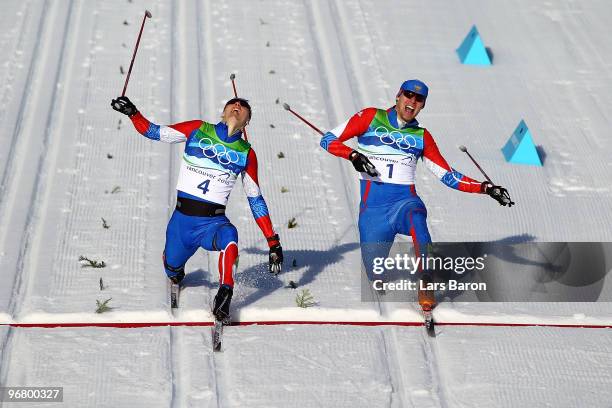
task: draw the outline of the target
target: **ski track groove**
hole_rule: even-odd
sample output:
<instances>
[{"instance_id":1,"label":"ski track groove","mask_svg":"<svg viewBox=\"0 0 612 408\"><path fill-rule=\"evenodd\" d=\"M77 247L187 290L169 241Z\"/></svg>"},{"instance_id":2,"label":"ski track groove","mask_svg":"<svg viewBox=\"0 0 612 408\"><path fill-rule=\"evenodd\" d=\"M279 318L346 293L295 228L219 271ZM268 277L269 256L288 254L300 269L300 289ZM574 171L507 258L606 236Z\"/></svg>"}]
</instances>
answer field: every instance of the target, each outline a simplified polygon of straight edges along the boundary
<instances>
[{"instance_id":1,"label":"ski track groove","mask_svg":"<svg viewBox=\"0 0 612 408\"><path fill-rule=\"evenodd\" d=\"M11 56L6 63L8 67L5 74L2 78L1 87L3 91L0 101L3 105L0 108L0 123L4 123L8 104L12 99L12 95L18 95L15 91L12 85L14 82L16 74L19 70L17 66L23 54L24 44L26 37L28 23L32 12L31 9L32 3L25 3L27 8L25 12L22 11L23 17L20 21L20 26L19 33L16 38L12 47L7 47L7 51L11 50ZM4 171L8 168L8 159L6 159ZM11 140L11 146L15 139L14 131ZM0 204L2 200L2 188L0 188ZM10 158L10 148L7 157ZM4 180L4 172L2 174L2 180ZM38 42L40 36L36 36ZM4 183L0 183L0 186L4 186ZM27 86L28 81L24 82Z\"/></svg>"},{"instance_id":2,"label":"ski track groove","mask_svg":"<svg viewBox=\"0 0 612 408\"><path fill-rule=\"evenodd\" d=\"M10 141L9 148L0 184L0 224L2 220L2 207L5 185L7 177L7 170L11 167L14 147L23 117L27 96L27 92L22 92L17 115L17 119L15 123ZM19 33L9 64L10 67L15 67L17 63L17 50L23 50L23 44L28 20L31 13L30 6L25 14L21 22ZM9 327L3 334L0 340L0 383L3 383L6 376L5 369L5 363L8 357L7 349L11 330ZM44 14L39 15L39 24L35 42L33 46L32 59L38 54L38 46L40 42L42 28L44 25ZM34 71L33 64L30 64L23 87L27 89ZM8 87L4 85L5 81L3 81L3 88L6 92L3 94L2 101L10 99L7 95L7 91ZM7 110L3 108L0 114L0 120L4 122L4 116ZM14 277L12 293L15 293L17 276ZM13 78L9 68L5 79L9 80ZM27 5L31 6L32 2Z\"/></svg>"},{"instance_id":3,"label":"ski track groove","mask_svg":"<svg viewBox=\"0 0 612 408\"><path fill-rule=\"evenodd\" d=\"M58 156L58 149L60 142L58 135L62 126L54 126L62 122L66 105L66 96L65 87L61 87L61 92L58 97L58 86L54 86L51 98L51 103L44 127L45 131L42 140L42 158L39 160L34 183L34 192L27 218L24 238L18 266L17 273L24 276L26 280L26 285L23 297L26 298L31 291L31 285L34 281L37 273L38 253L41 245L40 241L42 234L35 232L49 204L50 186ZM66 23L63 30L62 43L59 55L57 71L53 83L57 85L67 83L62 78L70 78L74 65L74 59L65 58L68 51L74 53L75 41L71 44L72 48L67 51L67 46L69 38L69 33L78 32L79 28L78 23L80 8L75 12L77 21L73 21L75 0L70 0L66 17ZM68 69L62 69L64 60L69 60L67 65ZM20 310L16 309L13 314L18 315ZM56 139L54 144L52 139L54 135Z\"/></svg>"},{"instance_id":4,"label":"ski track groove","mask_svg":"<svg viewBox=\"0 0 612 408\"><path fill-rule=\"evenodd\" d=\"M7 159L2 174L2 178L0 181L0 223L4 217L5 208L4 205L6 196L5 194L9 180L9 175L13 173L7 171L12 168L15 156L14 151L17 145L18 136L21 132L23 122L25 114L25 109L33 88L32 78L37 70L36 69L41 63L37 57L39 53L41 40L43 38L42 34L47 18L48 1L45 1L41 14L37 31L35 43L33 47L32 56L31 60L38 62L30 64L26 77L25 84L26 88L20 101L19 107L8 150Z\"/></svg>"},{"instance_id":5,"label":"ski track groove","mask_svg":"<svg viewBox=\"0 0 612 408\"><path fill-rule=\"evenodd\" d=\"M313 32L319 12L312 7L314 3L305 1L305 6L307 10L307 17L310 21L310 29L314 46L316 50L316 65L321 76L321 83L327 112L336 112L329 118L338 124L341 120L337 117L341 114L338 108L330 105L330 95L340 92L329 89L332 84L337 84L338 80L332 80L337 75L335 71L326 69L326 65L323 60L325 56L322 49L324 42L320 40L325 37L323 33ZM395 370L391 362L397 354L397 345L393 338L388 341L384 341L384 353L387 357L386 365L390 378L391 386L397 390L396 395L402 408L408 401L403 391L406 390L400 370ZM356 208L358 208L355 191L351 188L355 183L353 174L348 174L345 166L339 166L346 204L353 220L357 218ZM342 58L345 63L351 61L347 59L347 55L343 46L347 42L344 38L344 32L340 32L336 24L333 24L337 36L327 36L327 38L336 38L339 46L343 53ZM379 313L384 316L387 310L386 306L376 296ZM362 95L353 93L351 100L362 100ZM352 222L354 234L358 236L358 228L354 221ZM353 80L357 79L354 71L349 69L347 74L353 76ZM333 16L333 5L326 3L330 8ZM387 338L383 331L383 339ZM337 21L337 19L332 16L332 20ZM352 86L350 92L355 92ZM349 84L354 81L349 80ZM338 12L336 9L336 17Z\"/></svg>"},{"instance_id":6,"label":"ski track groove","mask_svg":"<svg viewBox=\"0 0 612 408\"><path fill-rule=\"evenodd\" d=\"M431 376L432 384L432 391L435 391L435 395L437 398L441 408L448 408L449 406L447 402L446 393L444 389L444 383L438 361L436 348L438 347L435 339L430 338L428 334L423 329L422 333L424 354L425 354L428 367Z\"/></svg>"},{"instance_id":7,"label":"ski track groove","mask_svg":"<svg viewBox=\"0 0 612 408\"><path fill-rule=\"evenodd\" d=\"M8 170L18 166L19 163L15 163L16 157L15 150L17 146L18 137L22 132L23 124L27 106L33 92L34 85L32 80L43 60L38 57L41 49L40 45L42 41L44 28L47 24L49 3L45 0L40 16L35 42L32 48L32 54L31 62L26 77L24 90L20 101L17 115L8 150L7 159L2 174L2 178L0 181L0 226L9 218L7 214L9 203L11 182L9 176L15 173ZM21 286L21 277L16 272L13 283L12 295L9 302L7 311L10 315L14 315L14 310L18 301L19 289ZM0 250L4 250L9 227L4 234L0 230ZM7 344L10 331L9 329L4 344Z\"/></svg>"},{"instance_id":8,"label":"ski track groove","mask_svg":"<svg viewBox=\"0 0 612 408\"><path fill-rule=\"evenodd\" d=\"M184 393L181 373L183 372L182 367L183 361L180 344L182 339L181 332L181 328L173 327L169 327L169 351L168 355L170 359L171 375L172 382L170 404L171 408L179 408L185 405L183 398ZM168 161L169 165L168 178L168 215L172 214L172 207L173 197L172 193L175 170L176 152L172 144L168 146L169 154ZM177 40L178 32L177 27L182 27L178 24L177 15L177 2L173 1L171 9L171 24L172 28L171 41L171 58L175 61L182 61L176 58L178 53L177 46ZM177 81L178 81L174 64L170 64L170 97L171 101L169 114L172 122L174 120L177 102L176 97ZM180 313L171 309L170 303L167 304L170 309L172 314ZM168 291L171 286L167 283ZM179 292L179 303L181 301Z\"/></svg>"},{"instance_id":9,"label":"ski track groove","mask_svg":"<svg viewBox=\"0 0 612 408\"><path fill-rule=\"evenodd\" d=\"M341 10L342 6L336 2L326 3L329 8L333 28L336 36L327 36L327 38L335 38L338 42L344 64L348 68L344 71L349 78L348 82L353 101L358 101L361 109L364 99L369 96L363 92L361 87L353 87L352 84L365 83L361 80L363 74L360 68L360 62L355 55L355 50L346 33L344 14ZM314 44L317 51L317 64L320 73L325 73L328 78L322 78L323 88L329 91L324 93L328 113L331 109L336 113L335 122L342 120L337 117L340 113L336 106L329 106L330 95L339 94L338 90L329 90L330 84L338 84L338 80L332 80L337 74L332 70L327 69L323 60L326 56L322 48L322 44L319 35L324 36L324 33L314 33L313 38ZM446 408L447 406L440 380L440 372L437 362L431 339L423 338L427 363L431 376L433 394L437 397L441 407ZM356 220L354 196L347 187L352 185L352 180L346 172L342 170L342 177L345 193L347 197L347 203L350 208L352 219ZM315 9L314 2L305 2L308 12L306 13L311 23L310 27L316 27L317 15L320 11ZM399 378L397 373L392 380L392 384L398 384L399 390L406 390L400 370ZM397 345L393 340L386 344L392 353L385 351L387 355L391 354L391 359L397 355ZM381 314L385 313L387 307L378 300L378 304ZM406 396L399 392L398 396L402 402L402 407L406 402ZM392 364L387 360L388 372L393 376Z\"/></svg>"},{"instance_id":10,"label":"ski track groove","mask_svg":"<svg viewBox=\"0 0 612 408\"><path fill-rule=\"evenodd\" d=\"M365 83L363 80L364 76L360 66L360 62L356 54L354 45L347 34L346 18L346 14L342 12L342 5L337 1L333 1L330 8L334 17L334 21L340 22L341 27L339 35L337 37L341 44L341 49L345 51L344 59L348 58L350 62L347 66L355 68L347 71L349 75L353 76L351 83ZM447 408L447 404L443 387L444 382L441 379L441 374L435 349L437 345L434 339L429 338L427 334L423 332L423 340L425 344L428 365L431 375L433 388L436 392L441 408ZM356 99L363 103L363 99L368 100L369 94L364 94L363 87L358 87L356 93L360 96ZM373 40L369 25L365 21L364 17L363 22L370 40L368 44L373 44ZM361 16L363 17L363 7L360 0L357 2ZM372 47L372 51L376 56L376 47ZM378 74L382 77L382 72L378 68ZM335 30L339 31L337 25ZM397 345L395 342L396 349L397 351Z\"/></svg>"},{"instance_id":11,"label":"ski track groove","mask_svg":"<svg viewBox=\"0 0 612 408\"><path fill-rule=\"evenodd\" d=\"M217 408L222 408L225 406L221 402L221 390L218 378L220 371L216 360L212 354L208 360L209 362L209 370L212 374L212 378L215 391L215 400L216 404L215 404ZM208 347L208 342L206 339L206 334L202 334L203 345ZM212 338L210 338L210 344L212 348Z\"/></svg>"},{"instance_id":12,"label":"ski track groove","mask_svg":"<svg viewBox=\"0 0 612 408\"><path fill-rule=\"evenodd\" d=\"M213 26L211 5L210 1L205 1L203 11L198 1L197 16L198 29L197 42L198 60L207 73L205 82L203 81L202 72L202 68L198 70L199 85L198 96L198 105L200 108L200 115L210 112L214 116L215 102L214 59L214 45L213 34L211 27ZM221 352L216 352L212 351L212 328L202 335L204 342L203 346L208 348L210 354L209 361L212 368L213 376L213 383L215 388L216 406L220 408L229 406L226 390L227 390L225 374L229 368L224 355L225 342L222 343L222 348ZM206 250L205 255L207 262L208 270L211 282L214 281L215 262L213 258L212 252ZM203 98L202 90L206 82L207 96L206 102ZM204 19L203 24L201 18L201 11L204 15ZM205 57L201 51L204 47L205 51ZM202 48L202 39L206 44ZM213 305L208 305L211 310ZM204 29L202 33L202 26Z\"/></svg>"},{"instance_id":13,"label":"ski track groove","mask_svg":"<svg viewBox=\"0 0 612 408\"><path fill-rule=\"evenodd\" d=\"M416 405L405 394L406 387L404 385L403 370L396 364L394 358L388 352L392 350L395 355L398 348L397 343L396 332L391 328L388 334L383 330L380 331L384 348L384 353L387 358L387 367L390 378L391 385L399 401L395 405L393 400L389 402L391 407L397 406L402 407L407 407L408 401L411 402L409 406L413 407Z\"/></svg>"},{"instance_id":14,"label":"ski track groove","mask_svg":"<svg viewBox=\"0 0 612 408\"><path fill-rule=\"evenodd\" d=\"M31 249L31 240L36 238L34 231L40 218L36 215L44 212L38 198L42 192L47 192L45 185L44 170L53 163L47 163L52 134L57 133L53 131L54 113L57 108L57 101L58 85L62 76L62 64L64 59L68 37L70 31L74 0L71 0L67 7L60 48L57 58L57 65L50 100L45 121L44 133L41 139L42 148L39 154L39 158L32 186L31 198L27 209L16 267L15 280L13 284L13 294L7 311L14 317L18 312L27 295L29 286L33 281L33 277L25 266ZM19 164L13 164L14 150L17 145L17 136L21 134L24 122L25 108L32 96L33 76L38 73L41 66L49 63L43 58L37 58L41 43L41 37L48 41L47 37L41 35L49 20L49 2L45 2L43 8L36 38L37 38L32 55L32 63L28 71L26 83L28 87L21 101L18 116L9 150L10 156L4 171L2 184L0 188L0 199L4 195L8 174L6 170ZM13 331L10 327L2 343L2 356L0 360L0 382L5 384L8 377L8 364ZM50 18L57 18L54 12ZM22 160L27 160L28 156L24 155ZM37 118L30 118L31 122ZM51 58L55 58L54 54Z\"/></svg>"},{"instance_id":15,"label":"ski track groove","mask_svg":"<svg viewBox=\"0 0 612 408\"><path fill-rule=\"evenodd\" d=\"M201 68L197 70L197 116L201 117L204 112L214 109L214 78L211 65L213 44L210 28L212 22L209 2L193 2L176 2L172 8L173 33L172 38L172 59L180 64L171 64L171 100L170 117L171 123L184 120L184 115L192 114L192 109L187 108L194 85L189 82L191 72L186 65L188 60L187 44L192 45L193 40L180 22L189 19L194 19L196 23L195 43L196 57ZM170 329L171 362L173 383L171 407L184 407L189 405L188 392L191 388L191 377L189 368L194 362L187 357L188 347L186 328L174 327ZM220 365L225 366L222 355L218 357L212 350L211 339L206 340L206 334L202 334L203 346L209 349L209 367L212 374L212 386L216 391L216 407L227 406L223 403L224 387L222 372L227 368L219 368ZM183 144L170 145L169 159L168 200L168 219L174 210L176 191L176 182L179 173ZM208 270L212 272L212 254L206 251ZM203 89L205 83L208 97L205 101ZM206 71L206 81L203 76L202 70ZM185 303L184 298L178 302ZM202 45L203 40L207 45ZM206 50L206 55L201 51ZM209 330L204 332L210 334Z\"/></svg>"},{"instance_id":16,"label":"ski track groove","mask_svg":"<svg viewBox=\"0 0 612 408\"><path fill-rule=\"evenodd\" d=\"M309 22L309 30L315 50L315 62L321 83L321 88L326 107L329 116L331 112L335 112L336 114L328 118L332 122L338 122L338 115L334 108L330 104L330 95L329 84L325 78L330 74L326 71L321 50L321 42L314 31L314 12L311 7L312 3L306 0L304 0L304 8L307 10L306 15ZM337 159L336 164L341 174L341 178L346 205L352 220L357 219L357 213L355 209L355 201L354 197L356 193L352 187L355 183L353 178L347 173L345 166L341 166L341 159ZM358 228L354 221L351 224L353 235L358 236ZM382 312L379 303L379 311Z\"/></svg>"}]
</instances>

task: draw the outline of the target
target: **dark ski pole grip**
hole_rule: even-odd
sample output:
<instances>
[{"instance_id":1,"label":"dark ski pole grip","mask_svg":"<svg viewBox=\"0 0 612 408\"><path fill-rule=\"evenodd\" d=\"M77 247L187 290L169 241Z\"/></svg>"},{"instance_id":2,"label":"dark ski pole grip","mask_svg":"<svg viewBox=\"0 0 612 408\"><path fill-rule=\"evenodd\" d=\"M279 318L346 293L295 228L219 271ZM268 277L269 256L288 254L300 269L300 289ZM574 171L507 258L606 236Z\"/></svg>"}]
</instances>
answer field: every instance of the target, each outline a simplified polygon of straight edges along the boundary
<instances>
[{"instance_id":1,"label":"dark ski pole grip","mask_svg":"<svg viewBox=\"0 0 612 408\"><path fill-rule=\"evenodd\" d=\"M125 96L125 94L130 77L133 66L139 45L144 26L145 23L147 18L151 18L152 14L147 10L146 9L143 19L137 40L129 68L126 79L121 96Z\"/></svg>"},{"instance_id":2,"label":"dark ski pole grip","mask_svg":"<svg viewBox=\"0 0 612 408\"><path fill-rule=\"evenodd\" d=\"M230 76L230 79L232 84L234 96L236 99L238 96L237 91L235 83L235 77L236 77L234 73L233 72Z\"/></svg>"}]
</instances>

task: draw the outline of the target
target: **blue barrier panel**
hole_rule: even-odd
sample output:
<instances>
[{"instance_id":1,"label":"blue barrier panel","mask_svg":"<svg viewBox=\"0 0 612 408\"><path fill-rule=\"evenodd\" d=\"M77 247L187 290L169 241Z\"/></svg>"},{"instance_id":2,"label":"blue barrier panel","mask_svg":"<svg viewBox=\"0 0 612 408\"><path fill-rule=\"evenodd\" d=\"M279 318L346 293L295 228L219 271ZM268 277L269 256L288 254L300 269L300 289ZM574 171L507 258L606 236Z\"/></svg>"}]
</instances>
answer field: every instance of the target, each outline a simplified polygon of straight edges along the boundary
<instances>
[{"instance_id":1,"label":"blue barrier panel","mask_svg":"<svg viewBox=\"0 0 612 408\"><path fill-rule=\"evenodd\" d=\"M476 26L474 25L461 44L456 50L456 51L462 64L479 65L492 65L491 61L482 41Z\"/></svg>"},{"instance_id":2,"label":"blue barrier panel","mask_svg":"<svg viewBox=\"0 0 612 408\"><path fill-rule=\"evenodd\" d=\"M518 126L502 149L501 149L507 162L521 164L527 164L541 166L543 165L537 151L530 132L524 120L521 120Z\"/></svg>"}]
</instances>

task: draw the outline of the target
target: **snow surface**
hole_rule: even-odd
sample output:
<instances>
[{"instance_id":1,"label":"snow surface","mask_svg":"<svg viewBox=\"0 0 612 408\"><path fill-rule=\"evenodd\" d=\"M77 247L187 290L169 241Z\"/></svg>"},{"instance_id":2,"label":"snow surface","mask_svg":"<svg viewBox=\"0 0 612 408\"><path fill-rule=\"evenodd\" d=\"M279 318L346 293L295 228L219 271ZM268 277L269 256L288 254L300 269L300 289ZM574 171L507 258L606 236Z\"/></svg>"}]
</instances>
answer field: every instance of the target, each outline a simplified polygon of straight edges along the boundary
<instances>
[{"instance_id":1,"label":"snow surface","mask_svg":"<svg viewBox=\"0 0 612 408\"><path fill-rule=\"evenodd\" d=\"M229 73L236 73L238 93L250 99L255 111L247 133L259 157L261 185L286 254L285 273L275 278L266 271L267 249L239 186L230 201L229 215L239 229L241 254L233 307L235 320L419 322L414 302L361 302L360 261L356 227L358 186L353 167L322 152L316 134L282 109L282 101L323 129L331 128L365 106L389 107L401 81L413 76L430 84L430 96L419 120L432 132L449 163L472 177L481 178L457 145L465 144L495 181L507 187L518 205L508 210L486 198L449 191L421 166L417 174L419 192L428 207L430 231L435 241L612 241L611 173L612 43L608 40L612 9L608 0L574 1L324 1L256 0L212 1L4 0L0 17L0 220L0 383L4 386L64 386L64 406L145 407L323 407L609 406L612 399L611 329L524 327L440 326L436 340L427 338L422 327L310 325L226 327L224 352L212 354L209 327L91 328L34 328L7 326L12 323L153 322L210 322L209 306L217 284L216 255L199 252L187 265L188 276L178 315L170 314L161 260L165 227L174 204L180 147L151 142L137 135L128 119L110 109L110 99L120 94L145 8L151 9L127 93L147 117L160 124L200 118L215 122L224 103L232 94ZM612 325L611 303L445 303L434 312L440 322L572 325ZM522 118L545 155L543 168L506 164L500 149ZM474 23L494 56L493 67L461 66L454 51ZM296 307L290 280L311 291L318 305L304 310ZM106 261L105 269L83 268L79 256ZM96 301L110 299L111 312L95 315ZM610 298L612 283L602 281L602 293ZM298 228L288 229L286 221L295 216Z\"/></svg>"}]
</instances>

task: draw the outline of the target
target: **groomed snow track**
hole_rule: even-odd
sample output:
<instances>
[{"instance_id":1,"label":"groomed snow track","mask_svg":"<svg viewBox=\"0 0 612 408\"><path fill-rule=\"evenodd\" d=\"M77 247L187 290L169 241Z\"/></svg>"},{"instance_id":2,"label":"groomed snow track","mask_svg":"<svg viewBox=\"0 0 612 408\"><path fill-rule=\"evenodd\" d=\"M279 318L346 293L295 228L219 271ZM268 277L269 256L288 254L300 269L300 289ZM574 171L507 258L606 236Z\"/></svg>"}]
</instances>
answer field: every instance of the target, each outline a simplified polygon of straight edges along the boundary
<instances>
[{"instance_id":1,"label":"groomed snow track","mask_svg":"<svg viewBox=\"0 0 612 408\"><path fill-rule=\"evenodd\" d=\"M611 303L535 304L442 304L436 312L440 335L428 339L413 303L362 303L357 234L358 183L352 167L321 152L316 134L281 109L284 101L324 130L336 125L364 106L390 106L399 83L409 77L419 77L431 85L432 95L421 117L450 163L471 175L478 175L454 147L463 143L518 197L516 210L498 208L486 200L449 191L419 169L419 191L428 206L430 230L435 240L612 240L612 233L600 226L612 224L609 150L609 112L612 107L612 45L605 40L612 13L605 1L520 2L510 5L478 1L424 3L324 0L201 1L5 0L0 21L0 51L5 58L0 71L0 378L1 386L64 386L64 406L161 407L334 407L607 406L612 398ZM159 124L199 118L216 122L224 101L232 96L229 73L237 73L238 94L251 100L254 110L248 136L259 156L260 183L285 250L286 272L275 278L266 272L267 251L239 186L232 196L229 215L239 229L241 255L234 306L236 327L227 327L223 353L211 352L209 306L216 287L216 254L198 253L187 266L188 276L177 314L170 313L161 261L166 222L173 208L180 147L153 143L137 135L128 120L110 109L110 99L120 92L144 9L151 10L127 93L146 116ZM546 166L539 171L505 165L498 149L523 117L546 150ZM475 22L496 55L490 70L459 66L453 50ZM313 293L319 305L304 311L294 306L295 290L288 288L290 280ZM82 267L79 256L105 261L106 268ZM110 299L111 312L95 315L96 301ZM299 227L289 229L286 221L295 216ZM559 114L570 106L573 115ZM610 282L601 289L612 293Z\"/></svg>"}]
</instances>

